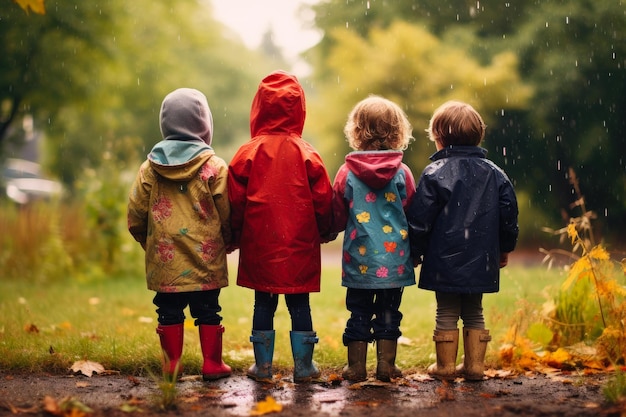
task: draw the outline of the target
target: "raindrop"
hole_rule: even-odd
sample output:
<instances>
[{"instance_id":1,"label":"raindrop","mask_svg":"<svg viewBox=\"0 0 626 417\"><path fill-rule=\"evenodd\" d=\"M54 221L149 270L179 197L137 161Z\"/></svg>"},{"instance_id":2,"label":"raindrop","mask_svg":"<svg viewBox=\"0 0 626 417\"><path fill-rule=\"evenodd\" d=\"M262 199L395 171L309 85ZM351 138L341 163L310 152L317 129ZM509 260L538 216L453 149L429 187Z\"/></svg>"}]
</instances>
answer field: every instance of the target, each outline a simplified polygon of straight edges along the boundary
<instances>
[{"instance_id":1,"label":"raindrop","mask_svg":"<svg viewBox=\"0 0 626 417\"><path fill-rule=\"evenodd\" d=\"M561 169L561 162L559 159L557 162L557 171L560 171Z\"/></svg>"},{"instance_id":2,"label":"raindrop","mask_svg":"<svg viewBox=\"0 0 626 417\"><path fill-rule=\"evenodd\" d=\"M549 23L547 21L545 24L546 29L547 28L549 27Z\"/></svg>"},{"instance_id":3,"label":"raindrop","mask_svg":"<svg viewBox=\"0 0 626 417\"><path fill-rule=\"evenodd\" d=\"M506 156L506 147L504 147L503 146L502 151L503 156Z\"/></svg>"},{"instance_id":4,"label":"raindrop","mask_svg":"<svg viewBox=\"0 0 626 417\"><path fill-rule=\"evenodd\" d=\"M569 16L566 16L565 20L566 24L569 24Z\"/></svg>"},{"instance_id":5,"label":"raindrop","mask_svg":"<svg viewBox=\"0 0 626 417\"><path fill-rule=\"evenodd\" d=\"M370 7L370 1L368 0L366 6L366 7L369 11Z\"/></svg>"},{"instance_id":6,"label":"raindrop","mask_svg":"<svg viewBox=\"0 0 626 417\"><path fill-rule=\"evenodd\" d=\"M608 208L606 208L605 207L604 212L605 217L608 217Z\"/></svg>"},{"instance_id":7,"label":"raindrop","mask_svg":"<svg viewBox=\"0 0 626 417\"><path fill-rule=\"evenodd\" d=\"M505 114L505 110L503 109L501 109L501 116L503 117Z\"/></svg>"},{"instance_id":8,"label":"raindrop","mask_svg":"<svg viewBox=\"0 0 626 417\"><path fill-rule=\"evenodd\" d=\"M548 191L551 192L552 190L552 188L551 183L548 187Z\"/></svg>"}]
</instances>

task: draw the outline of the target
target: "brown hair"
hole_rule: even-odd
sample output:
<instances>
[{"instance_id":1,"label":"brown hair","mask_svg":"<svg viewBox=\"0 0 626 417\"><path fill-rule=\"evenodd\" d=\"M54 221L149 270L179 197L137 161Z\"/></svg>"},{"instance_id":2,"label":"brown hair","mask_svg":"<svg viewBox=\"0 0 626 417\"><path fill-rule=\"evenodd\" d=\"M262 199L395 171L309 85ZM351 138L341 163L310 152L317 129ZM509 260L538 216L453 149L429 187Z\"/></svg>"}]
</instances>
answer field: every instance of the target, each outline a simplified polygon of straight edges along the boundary
<instances>
[{"instance_id":1,"label":"brown hair","mask_svg":"<svg viewBox=\"0 0 626 417\"><path fill-rule=\"evenodd\" d=\"M412 139L412 127L407 117L400 107L392 101L376 95L372 95L356 104L349 115L347 122L344 128L344 133L351 148L362 151L371 150L405 150Z\"/></svg>"},{"instance_id":2,"label":"brown hair","mask_svg":"<svg viewBox=\"0 0 626 417\"><path fill-rule=\"evenodd\" d=\"M454 145L469 145L478 146L484 138L486 126L480 114L470 105L466 103L458 101L447 101L434 111L427 130L430 140L437 142L443 147Z\"/></svg>"}]
</instances>

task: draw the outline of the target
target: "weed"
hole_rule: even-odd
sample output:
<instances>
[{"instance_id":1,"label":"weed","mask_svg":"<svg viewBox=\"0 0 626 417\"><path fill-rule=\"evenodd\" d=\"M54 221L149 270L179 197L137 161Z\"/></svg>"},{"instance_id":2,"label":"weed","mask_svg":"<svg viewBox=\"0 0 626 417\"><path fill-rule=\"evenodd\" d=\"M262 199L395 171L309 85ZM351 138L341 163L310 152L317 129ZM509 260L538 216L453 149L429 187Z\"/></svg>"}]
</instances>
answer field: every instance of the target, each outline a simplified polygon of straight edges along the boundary
<instances>
[{"instance_id":1,"label":"weed","mask_svg":"<svg viewBox=\"0 0 626 417\"><path fill-rule=\"evenodd\" d=\"M626 373L622 369L618 368L615 372L613 376L608 380L602 391L605 398L609 403L613 404L617 404L626 402Z\"/></svg>"},{"instance_id":2,"label":"weed","mask_svg":"<svg viewBox=\"0 0 626 417\"><path fill-rule=\"evenodd\" d=\"M160 410L165 411L175 409L177 408L178 395L178 391L176 383L178 376L178 370L171 374L163 373L161 377L152 372L149 372L150 377L156 384L158 391L154 396L153 400L156 407Z\"/></svg>"}]
</instances>

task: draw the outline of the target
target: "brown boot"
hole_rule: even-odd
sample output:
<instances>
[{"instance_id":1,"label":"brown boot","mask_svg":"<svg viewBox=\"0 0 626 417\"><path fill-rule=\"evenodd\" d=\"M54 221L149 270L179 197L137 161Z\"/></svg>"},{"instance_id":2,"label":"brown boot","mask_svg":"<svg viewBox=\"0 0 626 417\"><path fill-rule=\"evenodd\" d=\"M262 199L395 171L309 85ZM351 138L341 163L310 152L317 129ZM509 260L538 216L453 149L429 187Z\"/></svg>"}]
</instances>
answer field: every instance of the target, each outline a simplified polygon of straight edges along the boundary
<instances>
[{"instance_id":1,"label":"brown boot","mask_svg":"<svg viewBox=\"0 0 626 417\"><path fill-rule=\"evenodd\" d=\"M364 341L353 341L348 343L347 347L348 349L348 365L343 370L342 377L346 380L353 382L365 381L367 378L366 362L368 343Z\"/></svg>"},{"instance_id":2,"label":"brown boot","mask_svg":"<svg viewBox=\"0 0 626 417\"><path fill-rule=\"evenodd\" d=\"M489 330L483 329L472 329L464 328L463 333L464 351L465 351L463 364L456 369L469 381L479 381L484 379L484 360L488 342L492 339L489 334Z\"/></svg>"},{"instance_id":3,"label":"brown boot","mask_svg":"<svg viewBox=\"0 0 626 417\"><path fill-rule=\"evenodd\" d=\"M376 378L381 381L388 382L393 378L398 378L402 376L402 371L395 366L395 362L397 350L397 340L388 340L380 339L376 341L377 351L377 365Z\"/></svg>"},{"instance_id":4,"label":"brown boot","mask_svg":"<svg viewBox=\"0 0 626 417\"><path fill-rule=\"evenodd\" d=\"M456 367L455 369L459 338L459 332L457 328L456 330L434 331L433 340L436 345L436 355L437 359L435 364L430 365L427 370L428 373L435 378L442 380L453 380L456 375Z\"/></svg>"}]
</instances>

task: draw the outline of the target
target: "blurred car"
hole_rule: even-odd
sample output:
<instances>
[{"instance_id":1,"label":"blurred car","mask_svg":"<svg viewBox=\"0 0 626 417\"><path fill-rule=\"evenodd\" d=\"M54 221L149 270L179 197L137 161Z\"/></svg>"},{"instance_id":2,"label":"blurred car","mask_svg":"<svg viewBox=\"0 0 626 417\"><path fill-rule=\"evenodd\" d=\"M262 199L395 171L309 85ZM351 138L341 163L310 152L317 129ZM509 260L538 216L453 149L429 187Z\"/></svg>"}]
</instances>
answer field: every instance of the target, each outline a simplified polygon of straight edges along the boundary
<instances>
[{"instance_id":1,"label":"blurred car","mask_svg":"<svg viewBox=\"0 0 626 417\"><path fill-rule=\"evenodd\" d=\"M10 158L5 161L3 172L3 178L2 183L6 196L13 201L21 205L38 200L45 200L60 197L63 191L63 187L59 182L41 177L41 172L40 165L34 162L21 159Z\"/></svg>"}]
</instances>

